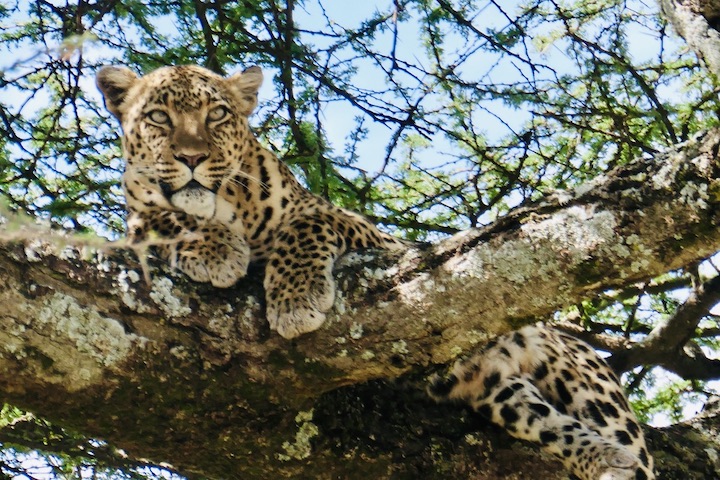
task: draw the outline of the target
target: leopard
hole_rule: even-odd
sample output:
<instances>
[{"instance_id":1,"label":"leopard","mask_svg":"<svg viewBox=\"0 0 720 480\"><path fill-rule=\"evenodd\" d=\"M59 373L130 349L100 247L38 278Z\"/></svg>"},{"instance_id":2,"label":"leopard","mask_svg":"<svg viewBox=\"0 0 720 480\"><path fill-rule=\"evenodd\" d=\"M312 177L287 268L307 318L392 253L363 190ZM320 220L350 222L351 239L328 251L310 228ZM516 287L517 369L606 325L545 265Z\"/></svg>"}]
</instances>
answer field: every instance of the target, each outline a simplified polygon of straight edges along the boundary
<instances>
[{"instance_id":1,"label":"leopard","mask_svg":"<svg viewBox=\"0 0 720 480\"><path fill-rule=\"evenodd\" d=\"M459 360L444 374L435 374L429 379L428 394L437 401L463 403L516 438L536 443L545 451L558 458L575 477L584 480L650 480L655 478L653 458L648 450L644 434L615 373L590 345L567 333L546 324L533 324L495 338L465 358Z\"/></svg>"},{"instance_id":2,"label":"leopard","mask_svg":"<svg viewBox=\"0 0 720 480\"><path fill-rule=\"evenodd\" d=\"M348 251L370 248L403 251L413 244L382 231L363 215L334 205L305 188L286 164L262 144L250 128L250 117L257 107L264 72L256 65L226 77L198 65L165 66L140 76L126 66L107 66L99 70L95 79L107 109L120 122L125 166L121 181L127 207L126 228L130 245L149 245L164 260L194 281L228 289L246 276L251 262L263 263L266 315L270 328L289 341L322 328L337 295L333 272L336 261ZM614 373L589 345L549 327L529 326L490 342L476 354L458 362L447 375L431 377L428 392L437 401L464 401L516 437L536 442L560 458L572 473L582 480L654 479L653 464L640 427Z\"/></svg>"},{"instance_id":3,"label":"leopard","mask_svg":"<svg viewBox=\"0 0 720 480\"><path fill-rule=\"evenodd\" d=\"M258 92L264 77L261 67L253 66L226 78L198 65L165 66L140 76L125 66L104 66L97 72L96 83L107 109L120 122L125 166L121 181L127 209L126 223L127 241L132 245L151 245L160 257L195 281L223 288L231 287L246 276L250 262L265 263L264 281L266 315L271 329L288 339L317 330L324 322L335 301L336 287L332 274L335 261L347 251L371 248L393 250L405 249L408 242L380 230L363 215L336 206L309 191L297 180L289 167L259 141L249 128L249 117L258 105Z\"/></svg>"}]
</instances>

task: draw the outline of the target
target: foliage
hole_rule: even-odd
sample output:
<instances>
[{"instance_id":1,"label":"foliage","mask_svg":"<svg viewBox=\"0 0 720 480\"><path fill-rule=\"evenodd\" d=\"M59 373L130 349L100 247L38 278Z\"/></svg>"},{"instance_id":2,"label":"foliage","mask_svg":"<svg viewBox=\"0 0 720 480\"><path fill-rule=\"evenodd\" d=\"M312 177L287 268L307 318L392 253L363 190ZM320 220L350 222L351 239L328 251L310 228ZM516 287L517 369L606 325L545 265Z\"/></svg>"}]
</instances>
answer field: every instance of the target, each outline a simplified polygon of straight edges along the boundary
<instances>
[{"instance_id":1,"label":"foliage","mask_svg":"<svg viewBox=\"0 0 720 480\"><path fill-rule=\"evenodd\" d=\"M658 382L657 375L652 374L644 379L643 389L638 389L633 395L631 400L640 420L644 422L649 422L654 420L658 423L676 423L686 418L685 408L690 404L698 405L704 388L703 382L697 382L675 379L670 382ZM645 394L652 391L652 395Z\"/></svg>"},{"instance_id":2,"label":"foliage","mask_svg":"<svg viewBox=\"0 0 720 480\"><path fill-rule=\"evenodd\" d=\"M418 239L485 224L519 203L558 188L571 188L607 169L682 140L716 122L717 94L693 57L680 48L657 15L639 2L532 2L506 10L494 2L469 1L457 3L404 0L395 7L356 8L367 17L362 21L322 2L306 2L299 7L270 1L245 2L242 6L196 3L176 7L163 3L130 2L56 7L49 3L9 5L4 13L3 48L14 63L3 65L3 136L1 190L16 207L75 228L89 227L118 233L122 224L122 200L116 184L122 166L118 159L116 125L102 109L91 81L100 64L122 61L143 72L164 64L197 62L224 73L252 63L262 65L275 79L263 93L264 103L256 119L259 134L281 152L315 191L343 205L352 206Z\"/></svg>"},{"instance_id":3,"label":"foliage","mask_svg":"<svg viewBox=\"0 0 720 480\"><path fill-rule=\"evenodd\" d=\"M116 122L104 111L92 77L100 65L123 62L142 72L172 63L199 63L224 74L254 63L263 67L270 80L261 92L261 106L253 120L259 136L282 155L311 190L337 203L364 212L391 230L416 240L432 240L471 227L489 224L513 207L559 189L571 189L637 157L651 155L718 123L718 88L659 16L655 5L633 0L499 2L492 0L400 0L352 5L322 0L250 0L242 2L155 2L98 0L93 3L8 1L0 9L0 88L0 194L8 207L74 230L91 230L113 238L123 232L123 202L118 180L122 170ZM642 340L657 325L670 320L689 293L692 272L676 272L624 292L610 292L576 306L576 321L592 332ZM677 411L679 392L691 383L663 386L652 399L644 394L653 378L649 365L630 385L645 416L662 409ZM717 319L709 313L697 319L699 348L717 352Z\"/></svg>"}]
</instances>

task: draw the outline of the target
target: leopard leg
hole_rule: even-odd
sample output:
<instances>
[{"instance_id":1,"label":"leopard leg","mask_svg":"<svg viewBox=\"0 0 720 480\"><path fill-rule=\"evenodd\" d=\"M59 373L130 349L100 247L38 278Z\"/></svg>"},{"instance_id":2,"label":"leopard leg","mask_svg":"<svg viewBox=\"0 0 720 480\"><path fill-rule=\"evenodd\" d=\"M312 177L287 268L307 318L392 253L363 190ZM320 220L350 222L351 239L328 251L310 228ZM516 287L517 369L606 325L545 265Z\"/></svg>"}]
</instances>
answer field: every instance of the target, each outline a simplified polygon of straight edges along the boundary
<instances>
[{"instance_id":1,"label":"leopard leg","mask_svg":"<svg viewBox=\"0 0 720 480\"><path fill-rule=\"evenodd\" d=\"M208 225L201 228L198 232L179 237L175 242L159 245L157 247L162 257L195 281L204 283L209 281L214 287L225 288L230 287L246 275L250 257L250 250L243 237L239 237L222 225Z\"/></svg>"},{"instance_id":2,"label":"leopard leg","mask_svg":"<svg viewBox=\"0 0 720 480\"><path fill-rule=\"evenodd\" d=\"M278 231L272 251L268 258L264 283L267 300L267 317L271 327L285 338L293 338L305 333L313 331L321 326L335 299L335 284L332 274L333 265L337 257L345 251L345 242L329 220L321 215L308 215L295 220Z\"/></svg>"},{"instance_id":3,"label":"leopard leg","mask_svg":"<svg viewBox=\"0 0 720 480\"><path fill-rule=\"evenodd\" d=\"M159 210L152 215L134 216L128 218L129 239L135 244L145 242L154 247L162 258L197 282L211 282L214 286L223 288L230 287L246 274L250 258L250 249L244 237L222 224L199 221L195 218L184 213Z\"/></svg>"},{"instance_id":4,"label":"leopard leg","mask_svg":"<svg viewBox=\"0 0 720 480\"><path fill-rule=\"evenodd\" d=\"M653 479L652 458L648 454L641 431L612 371L589 346L576 339L543 327L529 326L493 340L468 358L457 362L446 377L434 376L427 391L435 400L455 400L465 402L516 437L535 442L561 459L570 470L582 479Z\"/></svg>"},{"instance_id":5,"label":"leopard leg","mask_svg":"<svg viewBox=\"0 0 720 480\"><path fill-rule=\"evenodd\" d=\"M532 370L532 379L542 395L560 411L578 419L585 425L606 439L622 446L638 457L648 478L654 478L653 468L654 460L647 448L642 430L625 395L619 379L603 359L587 344L565 333L551 329L535 329L531 338L526 335L526 342L530 351L536 352L542 344L547 354L545 361Z\"/></svg>"},{"instance_id":6,"label":"leopard leg","mask_svg":"<svg viewBox=\"0 0 720 480\"><path fill-rule=\"evenodd\" d=\"M573 417L560 412L544 398L535 385L526 376L513 376L500 381L483 395L470 403L472 407L495 423L504 428L514 437L538 443L545 450L559 458L571 472L583 480L615 480L648 479L639 458L624 446L604 438Z\"/></svg>"}]
</instances>

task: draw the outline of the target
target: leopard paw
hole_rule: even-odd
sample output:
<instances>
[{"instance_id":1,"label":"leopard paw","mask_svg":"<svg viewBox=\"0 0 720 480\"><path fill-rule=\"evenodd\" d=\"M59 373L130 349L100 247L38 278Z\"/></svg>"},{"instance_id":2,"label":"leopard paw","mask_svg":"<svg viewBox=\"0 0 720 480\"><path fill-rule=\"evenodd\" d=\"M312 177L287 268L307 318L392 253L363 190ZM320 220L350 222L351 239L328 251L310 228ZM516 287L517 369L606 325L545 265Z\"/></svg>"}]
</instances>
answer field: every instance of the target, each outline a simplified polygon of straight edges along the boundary
<instances>
[{"instance_id":1,"label":"leopard paw","mask_svg":"<svg viewBox=\"0 0 720 480\"><path fill-rule=\"evenodd\" d=\"M206 260L206 264L211 284L216 287L225 288L230 287L246 275L249 263L250 255L250 248L243 242L242 246L232 245L221 245L216 253Z\"/></svg>"},{"instance_id":2,"label":"leopard paw","mask_svg":"<svg viewBox=\"0 0 720 480\"><path fill-rule=\"evenodd\" d=\"M642 466L640 460L632 453L622 448L614 447L607 447L598 461L598 474L597 478L600 480L633 480L654 478L651 472L649 475Z\"/></svg>"},{"instance_id":3,"label":"leopard paw","mask_svg":"<svg viewBox=\"0 0 720 480\"><path fill-rule=\"evenodd\" d=\"M268 277L266 277L267 306L267 317L271 328L277 331L283 337L289 339L317 330L324 322L328 311L332 308L335 297L335 286L331 277L322 276L311 280L291 283L294 287L268 285Z\"/></svg>"},{"instance_id":4,"label":"leopard paw","mask_svg":"<svg viewBox=\"0 0 720 480\"><path fill-rule=\"evenodd\" d=\"M303 334L317 330L325 321L326 315L318 310L300 307L287 311L282 312L277 309L269 307L267 313L268 320L270 324L271 329L276 330L280 335L286 339L293 339Z\"/></svg>"},{"instance_id":5,"label":"leopard paw","mask_svg":"<svg viewBox=\"0 0 720 480\"><path fill-rule=\"evenodd\" d=\"M193 280L202 283L212 283L214 287L226 288L231 286L246 275L250 257L250 249L243 237L224 231L220 238L206 238L187 240L181 240L177 243L163 246L161 254L170 261L171 265L178 268Z\"/></svg>"}]
</instances>

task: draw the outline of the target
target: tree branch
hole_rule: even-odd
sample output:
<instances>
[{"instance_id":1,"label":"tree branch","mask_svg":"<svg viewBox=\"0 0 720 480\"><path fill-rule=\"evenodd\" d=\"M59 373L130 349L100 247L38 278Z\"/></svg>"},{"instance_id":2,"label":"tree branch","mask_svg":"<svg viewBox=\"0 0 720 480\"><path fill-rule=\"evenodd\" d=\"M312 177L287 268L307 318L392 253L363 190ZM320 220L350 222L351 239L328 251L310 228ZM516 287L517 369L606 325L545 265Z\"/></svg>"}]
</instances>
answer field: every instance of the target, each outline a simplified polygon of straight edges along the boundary
<instances>
[{"instance_id":1,"label":"tree branch","mask_svg":"<svg viewBox=\"0 0 720 480\"><path fill-rule=\"evenodd\" d=\"M633 344L627 344L620 348L612 348L613 355L608 359L608 363L619 372L624 372L641 365L659 365L687 379L697 379L706 380L720 377L720 361L708 359L697 346L690 342L700 321L720 299L720 276L716 276L696 288L685 303L678 308L673 316L655 327L643 341Z\"/></svg>"},{"instance_id":2,"label":"tree branch","mask_svg":"<svg viewBox=\"0 0 720 480\"><path fill-rule=\"evenodd\" d=\"M205 45L206 57L205 67L213 71L219 73L223 73L217 51L217 46L214 39L214 33L207 17L207 5L201 0L193 0L196 16L202 29L203 37Z\"/></svg>"},{"instance_id":3,"label":"tree branch","mask_svg":"<svg viewBox=\"0 0 720 480\"><path fill-rule=\"evenodd\" d=\"M659 0L663 14L673 26L679 35L684 38L688 45L705 64L708 70L716 77L720 77L720 33L717 29L720 16L716 2L697 0L690 1L670 0Z\"/></svg>"},{"instance_id":4,"label":"tree branch","mask_svg":"<svg viewBox=\"0 0 720 480\"><path fill-rule=\"evenodd\" d=\"M0 390L5 401L32 411L59 425L105 439L130 454L167 462L188 476L261 478L304 475L322 468L368 468L376 460L335 451L335 444L350 445L346 440L329 441L338 424L337 405L351 405L359 389L402 376L410 382L402 394L403 408L439 409L423 402L422 380L433 364L444 364L493 336L550 314L599 292L650 278L706 258L720 249L720 131L713 130L653 159L639 159L573 192L563 192L518 209L488 227L464 232L423 251L411 251L399 257L371 252L349 254L337 267L339 290L334 311L319 331L289 342L271 333L263 317L261 271L254 271L236 287L225 290L194 284L180 275L154 271L152 285L143 284L140 266L129 255L79 248L49 238L7 242L0 246Z\"/></svg>"}]
</instances>

